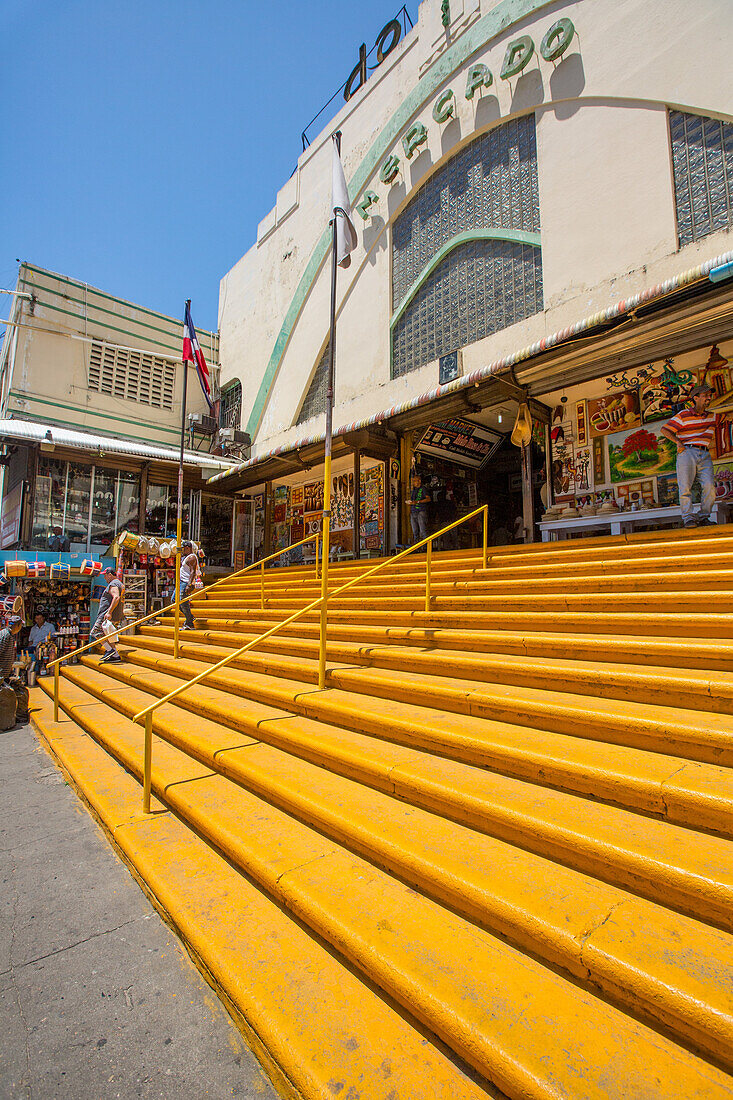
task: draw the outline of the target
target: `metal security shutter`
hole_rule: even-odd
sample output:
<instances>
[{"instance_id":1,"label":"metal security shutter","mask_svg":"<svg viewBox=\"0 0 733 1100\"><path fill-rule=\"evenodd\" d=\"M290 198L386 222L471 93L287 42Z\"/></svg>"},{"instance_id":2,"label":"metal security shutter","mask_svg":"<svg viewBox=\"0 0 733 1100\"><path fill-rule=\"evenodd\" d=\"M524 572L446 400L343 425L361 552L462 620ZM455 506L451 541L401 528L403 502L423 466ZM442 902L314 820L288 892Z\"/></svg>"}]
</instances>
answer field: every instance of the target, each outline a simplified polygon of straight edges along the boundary
<instances>
[{"instance_id":1,"label":"metal security shutter","mask_svg":"<svg viewBox=\"0 0 733 1100\"><path fill-rule=\"evenodd\" d=\"M173 409L175 383L175 366L169 361L146 353L108 346L101 342L92 341L88 369L88 389L118 398L165 409Z\"/></svg>"}]
</instances>

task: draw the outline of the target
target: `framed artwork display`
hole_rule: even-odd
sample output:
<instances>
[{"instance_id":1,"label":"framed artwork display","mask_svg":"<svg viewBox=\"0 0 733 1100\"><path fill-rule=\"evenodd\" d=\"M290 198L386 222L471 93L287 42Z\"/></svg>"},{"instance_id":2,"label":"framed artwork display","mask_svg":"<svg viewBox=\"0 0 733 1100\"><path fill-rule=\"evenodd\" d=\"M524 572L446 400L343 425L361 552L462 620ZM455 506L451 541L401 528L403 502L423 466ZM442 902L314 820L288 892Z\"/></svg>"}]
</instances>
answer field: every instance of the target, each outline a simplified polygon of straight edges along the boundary
<instances>
[{"instance_id":1,"label":"framed artwork display","mask_svg":"<svg viewBox=\"0 0 733 1100\"><path fill-rule=\"evenodd\" d=\"M619 502L623 502L625 507L630 508L634 503L640 506L645 505L650 505L654 503L654 482L652 479L617 486L616 495Z\"/></svg>"},{"instance_id":2,"label":"framed artwork display","mask_svg":"<svg viewBox=\"0 0 733 1100\"><path fill-rule=\"evenodd\" d=\"M641 425L639 394L638 390L630 390L605 395L595 399L589 399L587 403L588 420L591 437L609 435Z\"/></svg>"},{"instance_id":3,"label":"framed artwork display","mask_svg":"<svg viewBox=\"0 0 733 1100\"><path fill-rule=\"evenodd\" d=\"M592 440L593 448L593 462L594 484L603 484L606 480L605 453L605 441L604 437L600 436Z\"/></svg>"},{"instance_id":4,"label":"framed artwork display","mask_svg":"<svg viewBox=\"0 0 733 1100\"><path fill-rule=\"evenodd\" d=\"M615 483L629 481L636 478L651 478L660 474L670 473L676 471L676 446L663 436L653 426L645 426L611 436L608 440L608 449L610 480Z\"/></svg>"},{"instance_id":5,"label":"framed artwork display","mask_svg":"<svg viewBox=\"0 0 733 1100\"><path fill-rule=\"evenodd\" d=\"M714 479L716 498L717 501L726 501L733 500L733 461L729 461L714 465Z\"/></svg>"},{"instance_id":6,"label":"framed artwork display","mask_svg":"<svg viewBox=\"0 0 733 1100\"><path fill-rule=\"evenodd\" d=\"M587 419L586 402L583 400L576 403L576 413L577 441L578 445L583 446L587 443Z\"/></svg>"},{"instance_id":7,"label":"framed artwork display","mask_svg":"<svg viewBox=\"0 0 733 1100\"><path fill-rule=\"evenodd\" d=\"M591 449L587 446L577 446L574 451L573 466L574 464L576 492L586 492L593 487L594 481L594 474Z\"/></svg>"}]
</instances>

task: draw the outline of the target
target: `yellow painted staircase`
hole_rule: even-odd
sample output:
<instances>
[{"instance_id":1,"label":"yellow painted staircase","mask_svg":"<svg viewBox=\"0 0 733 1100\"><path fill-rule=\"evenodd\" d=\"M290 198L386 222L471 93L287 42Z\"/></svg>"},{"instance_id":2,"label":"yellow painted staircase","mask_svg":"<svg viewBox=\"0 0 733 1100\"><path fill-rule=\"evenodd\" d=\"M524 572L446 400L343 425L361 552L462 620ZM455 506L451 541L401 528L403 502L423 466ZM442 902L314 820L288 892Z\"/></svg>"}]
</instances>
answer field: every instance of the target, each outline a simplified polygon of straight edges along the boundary
<instances>
[{"instance_id":1,"label":"yellow painted staircase","mask_svg":"<svg viewBox=\"0 0 733 1100\"><path fill-rule=\"evenodd\" d=\"M124 663L101 665L95 655L62 669L59 723L53 721L50 678L33 697L35 723L53 754L225 1001L284 1095L348 1100L427 1100L431 1098L733 1098L733 526L541 545L492 548L486 570L478 551L434 555L431 611L425 612L425 558L407 557L330 601L327 689L318 691L318 614L315 610L154 712L153 814L142 814L142 729L131 717L321 594L312 568L267 571L263 608L259 577L234 578L194 602L197 630L182 635L182 656L174 660L171 625L148 625L126 642ZM371 561L332 567L331 590L374 565Z\"/></svg>"}]
</instances>

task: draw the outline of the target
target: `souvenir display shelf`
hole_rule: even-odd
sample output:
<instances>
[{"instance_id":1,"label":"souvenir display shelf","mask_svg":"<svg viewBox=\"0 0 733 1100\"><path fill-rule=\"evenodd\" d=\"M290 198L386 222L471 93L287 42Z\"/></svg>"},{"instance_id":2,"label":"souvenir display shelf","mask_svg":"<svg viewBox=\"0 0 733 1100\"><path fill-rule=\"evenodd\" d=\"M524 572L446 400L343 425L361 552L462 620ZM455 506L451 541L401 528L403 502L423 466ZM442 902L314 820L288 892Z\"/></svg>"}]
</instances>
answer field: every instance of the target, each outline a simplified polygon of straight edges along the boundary
<instances>
[{"instance_id":1,"label":"souvenir display shelf","mask_svg":"<svg viewBox=\"0 0 733 1100\"><path fill-rule=\"evenodd\" d=\"M91 590L90 579L60 581L44 578L40 579L26 579L17 582L17 591L23 598L26 624L32 624L36 612L42 610L47 620L55 624L56 628L54 639L60 653L68 653L88 642L90 627L90 606Z\"/></svg>"},{"instance_id":2,"label":"souvenir display shelf","mask_svg":"<svg viewBox=\"0 0 733 1100\"><path fill-rule=\"evenodd\" d=\"M147 571L139 570L125 570L123 574L123 581L125 586L124 609L125 615L128 620L133 620L144 617L147 611Z\"/></svg>"},{"instance_id":3,"label":"souvenir display shelf","mask_svg":"<svg viewBox=\"0 0 733 1100\"><path fill-rule=\"evenodd\" d=\"M164 588L173 587L175 579L175 568L156 568L154 580L155 586L155 596L162 596Z\"/></svg>"}]
</instances>

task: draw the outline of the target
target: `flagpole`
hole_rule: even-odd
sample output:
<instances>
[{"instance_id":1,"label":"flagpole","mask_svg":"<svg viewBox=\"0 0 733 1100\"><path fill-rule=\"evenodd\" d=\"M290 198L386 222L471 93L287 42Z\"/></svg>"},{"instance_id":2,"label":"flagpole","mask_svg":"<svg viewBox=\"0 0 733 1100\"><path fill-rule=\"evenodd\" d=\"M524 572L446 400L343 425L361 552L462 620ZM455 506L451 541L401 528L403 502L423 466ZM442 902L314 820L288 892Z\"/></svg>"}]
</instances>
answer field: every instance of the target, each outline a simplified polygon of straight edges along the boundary
<instances>
[{"instance_id":1,"label":"flagpole","mask_svg":"<svg viewBox=\"0 0 733 1100\"><path fill-rule=\"evenodd\" d=\"M186 417L188 364L187 360L183 360L183 381L180 449L178 480L177 529L175 565L175 612L174 635L174 658L178 658L180 654L179 643L180 617L180 581L183 504L183 471ZM190 309L190 300L186 301L186 310Z\"/></svg>"},{"instance_id":2,"label":"flagpole","mask_svg":"<svg viewBox=\"0 0 733 1100\"><path fill-rule=\"evenodd\" d=\"M319 689L325 688L326 668L327 602L330 544L332 431L335 366L336 304L337 250L337 215L334 210L331 222L332 232L332 257L328 383L327 387L324 466L324 494L321 551L322 556L321 579L319 674L318 683ZM340 153L340 132L335 135L336 146Z\"/></svg>"}]
</instances>

